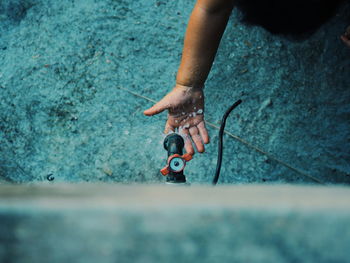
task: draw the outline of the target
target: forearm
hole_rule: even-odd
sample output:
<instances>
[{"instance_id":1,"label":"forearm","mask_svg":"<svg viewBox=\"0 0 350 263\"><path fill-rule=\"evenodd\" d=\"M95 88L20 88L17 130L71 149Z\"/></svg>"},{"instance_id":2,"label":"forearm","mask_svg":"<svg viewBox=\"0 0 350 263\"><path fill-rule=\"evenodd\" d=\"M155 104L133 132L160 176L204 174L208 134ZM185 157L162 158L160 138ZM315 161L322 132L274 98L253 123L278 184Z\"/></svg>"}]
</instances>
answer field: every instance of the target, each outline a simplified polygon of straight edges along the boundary
<instances>
[{"instance_id":1,"label":"forearm","mask_svg":"<svg viewBox=\"0 0 350 263\"><path fill-rule=\"evenodd\" d=\"M177 84L194 87L202 87L209 73L219 45L222 36L233 8L233 4L226 4L219 6L207 6L208 2L215 2L215 4L220 1L206 0L199 0L194 8L190 18L186 33L182 57L176 80Z\"/></svg>"}]
</instances>

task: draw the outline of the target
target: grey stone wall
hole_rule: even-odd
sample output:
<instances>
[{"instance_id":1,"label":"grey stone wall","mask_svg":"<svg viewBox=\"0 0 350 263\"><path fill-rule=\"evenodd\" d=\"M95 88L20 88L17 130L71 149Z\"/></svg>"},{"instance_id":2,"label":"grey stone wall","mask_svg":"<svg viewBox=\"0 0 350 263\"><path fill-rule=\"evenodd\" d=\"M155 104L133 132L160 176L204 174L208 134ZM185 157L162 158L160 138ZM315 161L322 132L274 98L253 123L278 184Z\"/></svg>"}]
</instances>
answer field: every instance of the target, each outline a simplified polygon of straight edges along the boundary
<instances>
[{"instance_id":1,"label":"grey stone wall","mask_svg":"<svg viewBox=\"0 0 350 263\"><path fill-rule=\"evenodd\" d=\"M49 173L54 175L56 181L153 182L162 180L159 170L165 163L166 154L162 148L162 131L167 114L149 118L144 117L141 112L153 103L124 90L125 89L158 101L172 87L180 58L184 31L194 1L184 0L179 1L73 0L54 1L50 0L3 0L0 4L0 172L2 179L16 182L43 181ZM291 42L272 35L260 28L246 26L240 23L236 12L232 15L206 86L206 117L209 122L218 125L225 109L240 97L244 101L228 121L227 130L270 155L262 154L229 136L225 137L225 147L221 183L273 182L315 182L307 176L313 176L319 181L333 183L350 182L349 149L350 116L349 103L350 50L338 39L349 23L350 5L346 4L339 10L338 15L305 42ZM215 169L217 136L218 130L209 128L212 140L205 154L195 156L186 170L189 180L193 183L209 182Z\"/></svg>"}]
</instances>

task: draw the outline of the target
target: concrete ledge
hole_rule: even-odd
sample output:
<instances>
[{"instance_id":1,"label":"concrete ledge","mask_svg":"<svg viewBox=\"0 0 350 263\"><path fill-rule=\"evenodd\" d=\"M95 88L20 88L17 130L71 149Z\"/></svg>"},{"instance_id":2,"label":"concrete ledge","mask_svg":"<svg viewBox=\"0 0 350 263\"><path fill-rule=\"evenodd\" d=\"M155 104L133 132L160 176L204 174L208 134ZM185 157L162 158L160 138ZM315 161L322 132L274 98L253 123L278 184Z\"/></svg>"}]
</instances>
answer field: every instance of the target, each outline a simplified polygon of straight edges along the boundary
<instances>
[{"instance_id":1,"label":"concrete ledge","mask_svg":"<svg viewBox=\"0 0 350 263\"><path fill-rule=\"evenodd\" d=\"M350 248L350 188L341 187L265 186L224 186L215 188L206 186L184 187L149 186L90 185L28 186L5 186L0 186L0 262L349 262L348 255Z\"/></svg>"}]
</instances>

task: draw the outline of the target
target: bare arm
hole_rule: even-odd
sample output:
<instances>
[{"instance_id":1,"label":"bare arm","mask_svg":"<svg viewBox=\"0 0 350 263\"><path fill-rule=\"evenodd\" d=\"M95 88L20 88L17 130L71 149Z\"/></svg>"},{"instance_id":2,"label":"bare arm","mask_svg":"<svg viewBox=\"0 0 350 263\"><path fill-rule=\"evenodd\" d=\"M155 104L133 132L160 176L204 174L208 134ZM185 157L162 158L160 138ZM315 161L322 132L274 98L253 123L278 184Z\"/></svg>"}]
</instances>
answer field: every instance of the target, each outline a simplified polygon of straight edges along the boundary
<instances>
[{"instance_id":1,"label":"bare arm","mask_svg":"<svg viewBox=\"0 0 350 263\"><path fill-rule=\"evenodd\" d=\"M222 36L233 8L233 1L229 0L198 0L191 15L187 29L185 39L181 63L177 75L177 84L193 87L202 87L209 73L219 45Z\"/></svg>"},{"instance_id":2,"label":"bare arm","mask_svg":"<svg viewBox=\"0 0 350 263\"><path fill-rule=\"evenodd\" d=\"M179 127L179 132L185 136L185 148L188 153L194 154L194 149L192 145L192 140L198 152L204 152L204 144L209 143L209 138L204 119L204 96L202 88L211 68L214 59L222 36L233 8L233 0L197 0L197 1L190 18L186 33L181 63L178 72L175 88L161 100L152 107L143 112L145 115L150 116L157 114L167 109L169 113L165 128L165 133L172 131Z\"/></svg>"}]
</instances>

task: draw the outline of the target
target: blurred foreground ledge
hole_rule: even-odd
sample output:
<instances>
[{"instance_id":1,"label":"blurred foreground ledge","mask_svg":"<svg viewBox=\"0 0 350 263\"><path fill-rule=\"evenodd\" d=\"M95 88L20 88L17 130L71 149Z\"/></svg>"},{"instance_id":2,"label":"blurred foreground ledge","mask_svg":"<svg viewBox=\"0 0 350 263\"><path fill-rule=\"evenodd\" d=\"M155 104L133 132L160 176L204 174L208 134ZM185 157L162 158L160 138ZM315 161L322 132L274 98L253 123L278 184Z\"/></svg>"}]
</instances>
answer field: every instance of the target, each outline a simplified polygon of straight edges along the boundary
<instances>
[{"instance_id":1,"label":"blurred foreground ledge","mask_svg":"<svg viewBox=\"0 0 350 263\"><path fill-rule=\"evenodd\" d=\"M184 187L160 185L120 185L70 184L68 185L0 185L0 262L204 262L349 262L350 240L350 187L327 187L276 185L222 186L196 186Z\"/></svg>"},{"instance_id":2,"label":"blurred foreground ledge","mask_svg":"<svg viewBox=\"0 0 350 263\"><path fill-rule=\"evenodd\" d=\"M350 187L332 186L320 186L270 185L262 185L218 186L214 187L197 185L193 186L153 185L134 185L78 184L44 185L0 185L0 208L13 210L42 209L57 210L74 209L98 209L102 207L112 209L122 207L133 209L140 209L159 208L163 211L172 210L175 206L182 209L197 209L208 208L238 209L242 208L253 209L292 211L306 210L312 212L317 210L328 211L350 212Z\"/></svg>"}]
</instances>

